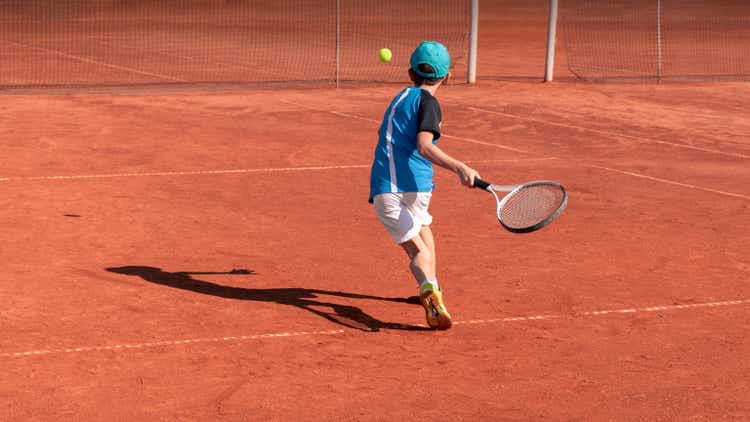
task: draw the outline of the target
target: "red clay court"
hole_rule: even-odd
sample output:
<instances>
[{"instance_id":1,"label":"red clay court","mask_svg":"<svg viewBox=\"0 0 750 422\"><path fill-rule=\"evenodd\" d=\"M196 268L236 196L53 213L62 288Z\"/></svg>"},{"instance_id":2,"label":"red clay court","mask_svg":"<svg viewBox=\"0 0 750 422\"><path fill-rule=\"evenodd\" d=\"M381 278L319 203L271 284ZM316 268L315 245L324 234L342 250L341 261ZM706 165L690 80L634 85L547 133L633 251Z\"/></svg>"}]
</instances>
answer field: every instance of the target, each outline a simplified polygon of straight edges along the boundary
<instances>
[{"instance_id":1,"label":"red clay court","mask_svg":"<svg viewBox=\"0 0 750 422\"><path fill-rule=\"evenodd\" d=\"M34 92L0 96L0 130L2 219L0 341L0 421L225 421L288 420L355 421L426 420L469 421L750 421L750 322L750 140L750 86L745 82L581 82L567 70L565 49L559 50L555 82L540 84L545 57L546 1L482 1L477 85L457 84L440 89L444 120L441 148L478 169L484 178L508 184L546 178L563 182L571 196L565 215L543 230L521 236L499 229L490 196L463 188L448 171L436 170L437 189L431 206L438 251L438 274L456 325L446 332L427 331L406 256L391 241L367 201L372 153L384 109L403 84L215 90L137 90L94 94Z\"/></svg>"}]
</instances>

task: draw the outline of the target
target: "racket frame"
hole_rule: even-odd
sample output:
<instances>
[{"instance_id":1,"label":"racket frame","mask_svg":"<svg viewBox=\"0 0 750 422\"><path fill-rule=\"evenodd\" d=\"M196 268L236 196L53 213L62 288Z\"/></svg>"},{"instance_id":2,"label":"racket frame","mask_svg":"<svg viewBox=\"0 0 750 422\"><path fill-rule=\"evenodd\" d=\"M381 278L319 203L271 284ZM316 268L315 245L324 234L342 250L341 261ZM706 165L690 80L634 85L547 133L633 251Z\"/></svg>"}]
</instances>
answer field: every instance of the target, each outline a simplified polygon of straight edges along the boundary
<instances>
[{"instance_id":1,"label":"racket frame","mask_svg":"<svg viewBox=\"0 0 750 422\"><path fill-rule=\"evenodd\" d=\"M498 221L502 227L511 232L516 233L529 233L543 228L548 225L558 217L563 212L567 205L568 199L568 194L564 187L558 182L547 180L538 180L516 185L495 185L477 178L475 181L474 186L485 190L491 193L496 200L497 207L496 212ZM518 191L539 185L554 186L560 188L563 194L563 199L555 212L537 224L528 227L520 228L509 227L503 221L501 217L502 210L505 205ZM507 192L501 200L497 194L498 192Z\"/></svg>"}]
</instances>

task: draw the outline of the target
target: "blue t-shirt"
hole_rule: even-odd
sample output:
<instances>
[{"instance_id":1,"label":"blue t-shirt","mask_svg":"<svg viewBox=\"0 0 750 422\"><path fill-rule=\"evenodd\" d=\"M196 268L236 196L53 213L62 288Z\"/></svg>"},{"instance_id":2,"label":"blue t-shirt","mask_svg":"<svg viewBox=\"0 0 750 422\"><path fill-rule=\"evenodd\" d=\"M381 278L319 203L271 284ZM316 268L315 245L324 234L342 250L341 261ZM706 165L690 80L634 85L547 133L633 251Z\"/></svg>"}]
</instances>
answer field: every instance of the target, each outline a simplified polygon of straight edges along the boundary
<instances>
[{"instance_id":1,"label":"blue t-shirt","mask_svg":"<svg viewBox=\"0 0 750 422\"><path fill-rule=\"evenodd\" d=\"M417 144L417 132L428 131L434 134L434 144L440 136L441 116L440 106L436 98L427 91L417 87L410 87L403 90L397 95L386 110L380 129L371 172L369 202L377 194L392 192L430 192L434 189L433 178L434 170L432 164L418 153Z\"/></svg>"}]
</instances>

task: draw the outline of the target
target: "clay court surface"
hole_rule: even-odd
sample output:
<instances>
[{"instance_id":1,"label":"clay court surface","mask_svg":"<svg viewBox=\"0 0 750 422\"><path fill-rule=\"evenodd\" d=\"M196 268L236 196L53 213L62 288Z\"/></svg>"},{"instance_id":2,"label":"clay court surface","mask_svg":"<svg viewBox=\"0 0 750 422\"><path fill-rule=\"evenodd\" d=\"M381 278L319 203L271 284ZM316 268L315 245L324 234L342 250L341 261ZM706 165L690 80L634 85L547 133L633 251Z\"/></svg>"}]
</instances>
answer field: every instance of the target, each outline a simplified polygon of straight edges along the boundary
<instances>
[{"instance_id":1,"label":"clay court surface","mask_svg":"<svg viewBox=\"0 0 750 422\"><path fill-rule=\"evenodd\" d=\"M447 332L427 331L404 253L393 245L368 203L369 171L379 121L399 85L361 88L64 95L13 95L0 97L1 217L3 221L0 282L0 421L117 420L260 420L737 421L750 419L749 343L750 279L750 152L747 83L584 84L567 77L561 62L559 83L539 84L544 58L544 2L538 2L539 14L517 7L514 19L495 9L483 15L479 68L501 69L496 80L441 89L444 121L440 147L478 169L483 177L501 184L548 178L562 182L571 193L567 211L556 223L534 234L514 235L498 227L491 195L459 186L456 177L438 169L432 209L438 254L438 274L456 325Z\"/></svg>"}]
</instances>

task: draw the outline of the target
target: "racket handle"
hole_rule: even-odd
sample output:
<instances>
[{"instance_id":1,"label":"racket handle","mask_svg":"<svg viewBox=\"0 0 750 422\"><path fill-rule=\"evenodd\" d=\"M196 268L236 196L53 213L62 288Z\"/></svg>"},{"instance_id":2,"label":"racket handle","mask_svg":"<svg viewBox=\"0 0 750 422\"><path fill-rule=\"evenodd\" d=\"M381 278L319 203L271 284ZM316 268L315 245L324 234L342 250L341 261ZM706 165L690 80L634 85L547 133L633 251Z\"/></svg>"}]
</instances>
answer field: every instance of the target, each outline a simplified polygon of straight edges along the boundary
<instances>
[{"instance_id":1,"label":"racket handle","mask_svg":"<svg viewBox=\"0 0 750 422\"><path fill-rule=\"evenodd\" d=\"M491 184L479 178L475 178L474 181L474 187L480 188L486 190Z\"/></svg>"}]
</instances>

